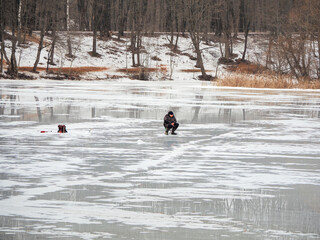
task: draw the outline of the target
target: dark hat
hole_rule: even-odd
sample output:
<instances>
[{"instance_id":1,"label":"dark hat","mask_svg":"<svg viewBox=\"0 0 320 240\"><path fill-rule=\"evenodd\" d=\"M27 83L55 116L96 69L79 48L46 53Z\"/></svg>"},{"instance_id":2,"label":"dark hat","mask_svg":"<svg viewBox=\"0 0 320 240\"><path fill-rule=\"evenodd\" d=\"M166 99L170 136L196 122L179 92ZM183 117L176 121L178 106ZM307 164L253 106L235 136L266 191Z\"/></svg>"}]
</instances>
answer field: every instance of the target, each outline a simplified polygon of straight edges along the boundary
<instances>
[{"instance_id":1,"label":"dark hat","mask_svg":"<svg viewBox=\"0 0 320 240\"><path fill-rule=\"evenodd\" d=\"M171 111L168 112L169 115L173 115L173 112Z\"/></svg>"}]
</instances>

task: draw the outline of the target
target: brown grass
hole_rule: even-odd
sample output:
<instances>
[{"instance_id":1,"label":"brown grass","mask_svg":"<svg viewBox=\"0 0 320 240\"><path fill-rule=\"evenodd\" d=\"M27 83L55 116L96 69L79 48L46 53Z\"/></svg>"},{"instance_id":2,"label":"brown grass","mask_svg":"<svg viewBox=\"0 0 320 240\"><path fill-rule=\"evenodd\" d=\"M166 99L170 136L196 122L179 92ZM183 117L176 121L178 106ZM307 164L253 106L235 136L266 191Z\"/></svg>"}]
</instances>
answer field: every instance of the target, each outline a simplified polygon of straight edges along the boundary
<instances>
[{"instance_id":1,"label":"brown grass","mask_svg":"<svg viewBox=\"0 0 320 240\"><path fill-rule=\"evenodd\" d=\"M277 89L281 88L286 89L293 89L297 88L304 89L320 89L320 81L306 81L308 80L302 81L303 80L297 81L293 80L287 76L279 75L258 75L252 76L245 74L241 74L239 75L234 75L221 79L217 80L217 86L241 87L254 88L270 88Z\"/></svg>"},{"instance_id":2,"label":"brown grass","mask_svg":"<svg viewBox=\"0 0 320 240\"><path fill-rule=\"evenodd\" d=\"M109 69L105 67L71 67L66 67L64 68L49 68L48 70L52 72L58 72L70 74L69 73L77 74L81 74L89 72L94 72L105 71ZM20 67L19 70L22 71L32 71L33 69L33 67ZM46 71L46 68L44 67L39 67L38 66L37 71Z\"/></svg>"},{"instance_id":3,"label":"brown grass","mask_svg":"<svg viewBox=\"0 0 320 240\"><path fill-rule=\"evenodd\" d=\"M167 72L167 65L161 64L160 67L160 71L165 72Z\"/></svg>"},{"instance_id":4,"label":"brown grass","mask_svg":"<svg viewBox=\"0 0 320 240\"><path fill-rule=\"evenodd\" d=\"M262 73L266 71L266 69L262 66L261 65L247 62L238 62L240 63L233 64L228 66L228 70L232 71L230 72L244 73L249 74L253 74Z\"/></svg>"}]
</instances>

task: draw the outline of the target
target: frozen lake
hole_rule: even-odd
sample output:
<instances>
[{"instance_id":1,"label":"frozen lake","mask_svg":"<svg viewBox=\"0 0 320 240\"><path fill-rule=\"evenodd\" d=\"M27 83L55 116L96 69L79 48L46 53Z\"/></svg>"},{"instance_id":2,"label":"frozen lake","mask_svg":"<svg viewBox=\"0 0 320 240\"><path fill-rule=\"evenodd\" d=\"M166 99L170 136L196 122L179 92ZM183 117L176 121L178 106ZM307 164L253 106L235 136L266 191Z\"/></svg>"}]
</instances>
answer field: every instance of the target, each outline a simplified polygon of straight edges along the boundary
<instances>
[{"instance_id":1,"label":"frozen lake","mask_svg":"<svg viewBox=\"0 0 320 240\"><path fill-rule=\"evenodd\" d=\"M18 81L0 80L0 240L15 239L146 239L150 240L223 239L241 240L260 239L320 239L320 91L270 90L257 90L214 87L210 82L190 81L142 82L125 80L117 81ZM168 110L173 110L180 124L177 136L164 136L163 119ZM68 134L56 134L58 124L66 124Z\"/></svg>"}]
</instances>

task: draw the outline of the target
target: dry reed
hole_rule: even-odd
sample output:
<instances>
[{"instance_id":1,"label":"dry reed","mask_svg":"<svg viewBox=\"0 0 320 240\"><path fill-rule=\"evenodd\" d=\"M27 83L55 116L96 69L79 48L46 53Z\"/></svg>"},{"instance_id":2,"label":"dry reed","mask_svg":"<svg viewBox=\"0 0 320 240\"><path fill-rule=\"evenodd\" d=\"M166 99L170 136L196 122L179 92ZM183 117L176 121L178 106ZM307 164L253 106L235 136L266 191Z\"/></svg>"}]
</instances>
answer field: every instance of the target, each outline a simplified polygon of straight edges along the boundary
<instances>
[{"instance_id":1,"label":"dry reed","mask_svg":"<svg viewBox=\"0 0 320 240\"><path fill-rule=\"evenodd\" d=\"M262 73L266 71L266 69L262 66L258 64L243 62L241 62L236 64L228 66L228 70L232 71L233 72L241 73L252 74Z\"/></svg>"},{"instance_id":2,"label":"dry reed","mask_svg":"<svg viewBox=\"0 0 320 240\"><path fill-rule=\"evenodd\" d=\"M224 78L217 81L217 86L241 87L252 88L257 88L290 89L297 89L295 88L304 89L320 89L320 80L300 80L298 81L285 75L257 75L239 74L235 74Z\"/></svg>"}]
</instances>

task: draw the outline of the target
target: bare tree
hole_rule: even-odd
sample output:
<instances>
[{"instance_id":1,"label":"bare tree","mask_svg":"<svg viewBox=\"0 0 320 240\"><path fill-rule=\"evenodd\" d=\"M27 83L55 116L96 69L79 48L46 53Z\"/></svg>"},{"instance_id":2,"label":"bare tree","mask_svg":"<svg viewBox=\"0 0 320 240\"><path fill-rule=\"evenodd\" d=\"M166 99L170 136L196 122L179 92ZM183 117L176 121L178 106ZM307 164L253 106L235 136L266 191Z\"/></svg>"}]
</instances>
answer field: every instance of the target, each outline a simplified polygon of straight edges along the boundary
<instances>
[{"instance_id":1,"label":"bare tree","mask_svg":"<svg viewBox=\"0 0 320 240\"><path fill-rule=\"evenodd\" d=\"M89 6L88 1L90 0L77 0L78 16L79 30L81 31L88 30L89 28L89 20L88 15L89 11L88 10Z\"/></svg>"},{"instance_id":2,"label":"bare tree","mask_svg":"<svg viewBox=\"0 0 320 240\"><path fill-rule=\"evenodd\" d=\"M128 11L128 6L127 1L123 0L119 0L118 7L119 13L117 17L117 21L118 35L118 39L119 39L124 36L125 24L126 26Z\"/></svg>"},{"instance_id":3,"label":"bare tree","mask_svg":"<svg viewBox=\"0 0 320 240\"><path fill-rule=\"evenodd\" d=\"M107 37L107 38L111 37L111 16L112 2L114 1L109 0L107 1L103 0L99 0L99 6L101 9L101 15L99 19L99 25L100 36L103 37Z\"/></svg>"},{"instance_id":4,"label":"bare tree","mask_svg":"<svg viewBox=\"0 0 320 240\"><path fill-rule=\"evenodd\" d=\"M16 76L18 74L18 70L16 58L16 46L17 40L16 31L18 27L17 23L18 15L18 9L20 1L18 0L14 0L6 3L8 14L9 24L11 28L11 32L12 36L11 35L12 40L11 41L12 45L11 50L11 56L7 72L8 74Z\"/></svg>"},{"instance_id":5,"label":"bare tree","mask_svg":"<svg viewBox=\"0 0 320 240\"><path fill-rule=\"evenodd\" d=\"M319 19L320 13L320 2L316 0L306 0L307 7L308 11L304 14L307 14L308 18L303 21L306 26L307 31L310 35L310 40L312 43L311 47L313 51L313 55L315 58L314 64L315 63L316 74L319 80L320 78L320 17Z\"/></svg>"},{"instance_id":6,"label":"bare tree","mask_svg":"<svg viewBox=\"0 0 320 240\"><path fill-rule=\"evenodd\" d=\"M66 0L67 2L66 9L66 13L67 29L67 40L68 52L67 56L72 58L73 57L72 50L71 42L70 31L70 0Z\"/></svg>"},{"instance_id":7,"label":"bare tree","mask_svg":"<svg viewBox=\"0 0 320 240\"><path fill-rule=\"evenodd\" d=\"M232 26L233 22L232 5L232 0L222 0L224 1L220 2L221 10L221 14L222 30L224 38L225 49L224 50L224 56L226 59L230 59L232 55L233 42L232 41L232 30L233 30Z\"/></svg>"},{"instance_id":8,"label":"bare tree","mask_svg":"<svg viewBox=\"0 0 320 240\"><path fill-rule=\"evenodd\" d=\"M18 6L18 16L17 21L18 21L17 25L18 25L17 37L18 45L20 45L21 41L21 32L22 28L21 23L22 5L22 0L20 0Z\"/></svg>"},{"instance_id":9,"label":"bare tree","mask_svg":"<svg viewBox=\"0 0 320 240\"><path fill-rule=\"evenodd\" d=\"M37 0L28 0L26 3L26 9L27 9L24 17L25 19L25 23L24 23L28 32L29 36L31 36L33 31L36 27L36 14Z\"/></svg>"},{"instance_id":10,"label":"bare tree","mask_svg":"<svg viewBox=\"0 0 320 240\"><path fill-rule=\"evenodd\" d=\"M211 78L206 73L203 62L202 54L201 52L200 45L202 37L202 32L204 24L204 19L203 19L205 11L209 8L209 2L205 0L187 0L187 13L186 18L188 25L188 31L197 55L197 62L196 67L199 67L201 70L201 78L206 79Z\"/></svg>"},{"instance_id":11,"label":"bare tree","mask_svg":"<svg viewBox=\"0 0 320 240\"><path fill-rule=\"evenodd\" d=\"M292 7L288 13L286 22L282 25L281 31L275 42L278 47L279 53L274 56L276 62L280 58L284 59L286 64L289 68L291 73L298 79L309 79L317 76L319 78L320 59L319 58L320 53L318 48L319 46L319 36L320 28L319 26L320 22L319 17L320 9L320 5L319 1L313 0L305 0L295 3L293 9Z\"/></svg>"},{"instance_id":12,"label":"bare tree","mask_svg":"<svg viewBox=\"0 0 320 240\"><path fill-rule=\"evenodd\" d=\"M140 52L142 47L142 33L145 22L145 17L147 6L147 0L132 0L131 2L130 0L129 20L130 24L129 26L131 33L131 44L130 48L132 56L132 66L141 66ZM135 61L135 57L137 58L137 62Z\"/></svg>"},{"instance_id":13,"label":"bare tree","mask_svg":"<svg viewBox=\"0 0 320 240\"><path fill-rule=\"evenodd\" d=\"M59 0L55 0L54 2L53 0L52 6L54 10L53 12L52 10L52 15L50 20L51 22L51 34L52 38L51 47L49 53L48 60L48 64L54 65L54 57L56 44L57 38L57 30L59 22L59 12L60 8L59 6L61 1Z\"/></svg>"},{"instance_id":14,"label":"bare tree","mask_svg":"<svg viewBox=\"0 0 320 240\"><path fill-rule=\"evenodd\" d=\"M4 31L6 23L5 18L4 4L4 0L0 0L0 38L1 44L0 61L0 72L2 75L3 71L3 66L4 58L8 64L10 61L8 57L7 56L5 49L5 39L4 37L5 33Z\"/></svg>"},{"instance_id":15,"label":"bare tree","mask_svg":"<svg viewBox=\"0 0 320 240\"><path fill-rule=\"evenodd\" d=\"M232 59L234 37L238 37L238 32L244 32L244 47L241 59L245 60L247 56L248 38L249 32L260 31L270 31L267 65L271 67L276 63L285 65L277 69L288 70L297 77L320 76L320 17L320 0L314 0L213 0L54 0L50 1L38 0L0 0L1 7L0 14L1 67L4 58L8 62L8 73L16 75L18 71L16 56L16 44L22 42L22 33L25 37L28 32L30 36L35 30L40 31L40 41L34 67L35 71L39 62L44 36L51 31L52 42L48 58L48 64L53 64L56 39L56 32L60 30L67 31L67 56L72 57L73 53L70 31L74 25L70 25L74 21L80 30L89 30L93 32L92 53L97 56L97 36L107 40L113 30L118 31L118 38L123 37L126 31L130 31L132 66L139 66L143 65L141 57L143 50L143 35L148 34L153 34L157 32L168 32L168 38L170 46L173 50L177 49L179 39L185 32L189 33L197 58L196 66L200 68L203 79L208 78L204 66L201 43L209 43L209 33L214 32L223 38L220 42L222 55L228 59ZM5 51L4 37L9 35L12 45L12 56L7 57Z\"/></svg>"},{"instance_id":16,"label":"bare tree","mask_svg":"<svg viewBox=\"0 0 320 240\"><path fill-rule=\"evenodd\" d=\"M37 67L40 60L41 52L43 48L43 44L45 32L46 22L46 13L45 4L45 0L40 0L38 1L40 14L39 17L40 26L39 24L40 30L40 39L39 41L37 54L33 69L33 72L35 72L37 71Z\"/></svg>"},{"instance_id":17,"label":"bare tree","mask_svg":"<svg viewBox=\"0 0 320 240\"><path fill-rule=\"evenodd\" d=\"M245 39L244 44L244 50L242 56L242 61L244 61L246 57L247 48L248 42L248 37L252 20L252 16L251 12L253 11L252 6L252 1L248 0L241 0L240 9L240 18L241 30L243 30Z\"/></svg>"},{"instance_id":18,"label":"bare tree","mask_svg":"<svg viewBox=\"0 0 320 240\"><path fill-rule=\"evenodd\" d=\"M98 20L99 17L98 12L98 0L93 0L93 4L92 19L93 38L93 44L91 56L96 56L97 54L97 26L99 21Z\"/></svg>"},{"instance_id":19,"label":"bare tree","mask_svg":"<svg viewBox=\"0 0 320 240\"><path fill-rule=\"evenodd\" d=\"M1 50L0 55L1 53L0 60L0 74L4 73L3 72L3 68L4 54L4 27L5 23L4 9L4 5L3 0L0 0L0 34Z\"/></svg>"}]
</instances>

